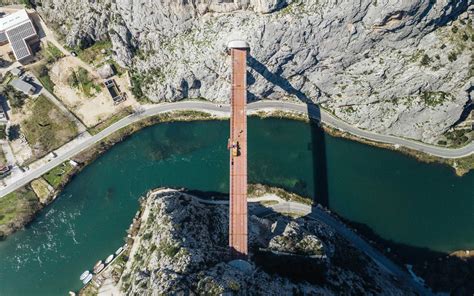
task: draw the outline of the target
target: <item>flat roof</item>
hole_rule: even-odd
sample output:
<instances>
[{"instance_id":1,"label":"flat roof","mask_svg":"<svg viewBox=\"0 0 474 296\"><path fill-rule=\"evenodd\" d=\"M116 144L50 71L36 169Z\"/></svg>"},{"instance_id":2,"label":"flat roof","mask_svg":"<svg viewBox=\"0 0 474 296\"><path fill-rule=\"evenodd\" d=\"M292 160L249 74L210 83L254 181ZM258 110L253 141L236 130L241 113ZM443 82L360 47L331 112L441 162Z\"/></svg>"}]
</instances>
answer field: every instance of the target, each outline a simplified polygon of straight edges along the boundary
<instances>
[{"instance_id":1,"label":"flat roof","mask_svg":"<svg viewBox=\"0 0 474 296\"><path fill-rule=\"evenodd\" d=\"M4 42L8 40L11 45L14 54L17 60L21 60L32 55L32 53L27 43L26 44L26 39L30 38L38 34L35 29L33 24L26 11L27 10L20 10L16 12L0 19L0 42Z\"/></svg>"},{"instance_id":2,"label":"flat roof","mask_svg":"<svg viewBox=\"0 0 474 296\"><path fill-rule=\"evenodd\" d=\"M32 85L20 79L14 79L9 83L18 90L19 90L27 94L35 90L35 87Z\"/></svg>"},{"instance_id":3,"label":"flat roof","mask_svg":"<svg viewBox=\"0 0 474 296\"><path fill-rule=\"evenodd\" d=\"M16 12L8 15L2 18L0 18L0 31L4 31L9 29L10 28L18 25L24 22L29 21L30 21L27 11L23 9Z\"/></svg>"}]
</instances>

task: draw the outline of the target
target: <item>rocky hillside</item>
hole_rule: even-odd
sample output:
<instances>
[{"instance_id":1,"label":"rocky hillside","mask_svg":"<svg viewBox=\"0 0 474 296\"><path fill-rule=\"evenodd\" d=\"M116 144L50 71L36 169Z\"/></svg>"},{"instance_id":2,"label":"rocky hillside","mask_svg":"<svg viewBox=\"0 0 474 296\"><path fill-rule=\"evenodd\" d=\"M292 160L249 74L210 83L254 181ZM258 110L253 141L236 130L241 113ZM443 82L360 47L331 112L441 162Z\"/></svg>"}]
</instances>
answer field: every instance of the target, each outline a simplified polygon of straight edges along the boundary
<instances>
[{"instance_id":1,"label":"rocky hillside","mask_svg":"<svg viewBox=\"0 0 474 296\"><path fill-rule=\"evenodd\" d=\"M412 291L406 289L364 255L354 248L326 225L319 222L302 218L293 219L276 214L270 218L251 217L249 222L250 244L252 255L249 266L237 266L228 262L227 253L228 207L223 205L204 205L191 196L175 190L161 190L149 195L143 202L140 225L136 230L128 261L117 285L119 289L127 295L192 295L196 294L209 295L219 295L223 293L230 293L238 295L247 295L249 291L256 295L413 295Z\"/></svg>"},{"instance_id":2,"label":"rocky hillside","mask_svg":"<svg viewBox=\"0 0 474 296\"><path fill-rule=\"evenodd\" d=\"M229 60L225 50L227 41L242 37L250 42L251 50L249 83L250 99L287 99L316 102L351 124L378 132L412 138L428 142L437 142L440 136L459 119L468 102L473 83L473 66L472 55L474 32L472 28L473 6L469 0L403 0L399 1L379 0L244 0L177 1L115 0L90 1L34 0L38 10L56 30L64 35L65 41L70 46L87 46L98 40L111 39L117 62L132 69L134 85L153 101L173 101L189 97L201 97L214 101L227 101L229 97Z\"/></svg>"}]
</instances>

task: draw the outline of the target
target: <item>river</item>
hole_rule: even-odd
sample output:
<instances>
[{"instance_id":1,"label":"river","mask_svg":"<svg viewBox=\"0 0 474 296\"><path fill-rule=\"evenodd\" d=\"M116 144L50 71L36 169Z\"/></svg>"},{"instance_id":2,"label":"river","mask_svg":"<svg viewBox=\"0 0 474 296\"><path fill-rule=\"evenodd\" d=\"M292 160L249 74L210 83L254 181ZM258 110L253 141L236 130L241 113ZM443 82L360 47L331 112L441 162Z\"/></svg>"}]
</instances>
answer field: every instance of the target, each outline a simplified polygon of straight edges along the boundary
<instances>
[{"instance_id":1,"label":"river","mask_svg":"<svg viewBox=\"0 0 474 296\"><path fill-rule=\"evenodd\" d=\"M162 123L138 132L125 141L115 146L87 167L68 184L55 202L44 210L26 229L16 233L0 244L0 295L64 295L67 291L81 288L79 275L122 245L125 233L138 207L137 199L151 189L162 186L181 187L205 191L227 192L228 186L228 152L226 148L229 126L227 121ZM316 195L318 201L329 204L330 208L347 219L365 224L382 237L403 244L447 252L459 249L474 249L474 172L458 178L447 166L422 163L396 152L377 148L326 135L302 122L288 120L249 118L249 181L278 186L308 196Z\"/></svg>"}]
</instances>

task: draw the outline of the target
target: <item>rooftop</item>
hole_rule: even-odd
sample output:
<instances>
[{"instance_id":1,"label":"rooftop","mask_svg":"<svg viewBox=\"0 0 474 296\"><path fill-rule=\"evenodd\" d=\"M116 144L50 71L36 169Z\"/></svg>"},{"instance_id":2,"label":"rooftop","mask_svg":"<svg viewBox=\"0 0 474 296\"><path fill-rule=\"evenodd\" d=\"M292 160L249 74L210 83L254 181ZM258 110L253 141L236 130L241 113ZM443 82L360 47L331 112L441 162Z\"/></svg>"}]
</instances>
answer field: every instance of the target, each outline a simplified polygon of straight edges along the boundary
<instances>
[{"instance_id":1,"label":"rooftop","mask_svg":"<svg viewBox=\"0 0 474 296\"><path fill-rule=\"evenodd\" d=\"M20 79L13 79L10 84L15 88L20 91L21 91L26 94L31 94L35 91L35 87L29 83L26 82Z\"/></svg>"},{"instance_id":2,"label":"rooftop","mask_svg":"<svg viewBox=\"0 0 474 296\"><path fill-rule=\"evenodd\" d=\"M17 60L21 60L32 55L32 53L26 40L32 37L37 36L37 34L32 22L27 13L26 10L20 10L0 19L0 42L5 42L8 40L11 45L14 54Z\"/></svg>"},{"instance_id":3,"label":"rooftop","mask_svg":"<svg viewBox=\"0 0 474 296\"><path fill-rule=\"evenodd\" d=\"M0 31L5 31L24 22L29 21L30 21L27 11L23 9L16 12L8 15L2 18L0 18Z\"/></svg>"}]
</instances>

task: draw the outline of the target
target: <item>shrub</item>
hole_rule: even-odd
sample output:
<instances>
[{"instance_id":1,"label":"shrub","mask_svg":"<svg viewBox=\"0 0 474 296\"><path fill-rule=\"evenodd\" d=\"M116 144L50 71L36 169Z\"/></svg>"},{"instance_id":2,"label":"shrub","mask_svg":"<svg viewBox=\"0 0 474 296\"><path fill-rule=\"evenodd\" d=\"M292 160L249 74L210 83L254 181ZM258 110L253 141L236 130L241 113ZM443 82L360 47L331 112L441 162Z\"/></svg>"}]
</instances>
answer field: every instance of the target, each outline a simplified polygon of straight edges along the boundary
<instances>
[{"instance_id":1,"label":"shrub","mask_svg":"<svg viewBox=\"0 0 474 296\"><path fill-rule=\"evenodd\" d=\"M421 60L421 65L424 66L428 66L431 62L432 61L430 57L426 54L424 54Z\"/></svg>"},{"instance_id":2,"label":"shrub","mask_svg":"<svg viewBox=\"0 0 474 296\"><path fill-rule=\"evenodd\" d=\"M448 60L451 62L453 62L457 60L457 56L456 52L453 51L449 53L448 56Z\"/></svg>"}]
</instances>

